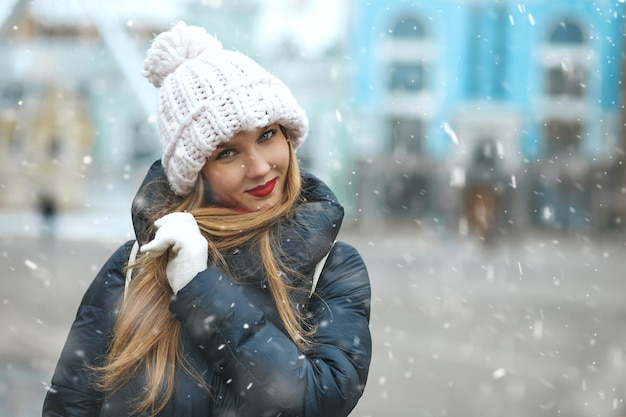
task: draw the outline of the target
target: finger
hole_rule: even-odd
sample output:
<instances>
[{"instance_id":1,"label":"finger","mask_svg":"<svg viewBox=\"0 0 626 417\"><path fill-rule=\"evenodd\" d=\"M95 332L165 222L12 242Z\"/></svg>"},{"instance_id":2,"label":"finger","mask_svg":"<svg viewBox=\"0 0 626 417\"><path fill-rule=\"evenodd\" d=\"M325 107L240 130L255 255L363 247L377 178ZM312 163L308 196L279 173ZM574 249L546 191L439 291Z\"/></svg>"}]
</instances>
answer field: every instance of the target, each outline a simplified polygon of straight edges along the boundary
<instances>
[{"instance_id":1,"label":"finger","mask_svg":"<svg viewBox=\"0 0 626 417\"><path fill-rule=\"evenodd\" d=\"M172 213L169 214L162 217L161 217L154 222L154 224L157 228L158 229L162 227L163 225L168 223L168 221L171 221L171 215Z\"/></svg>"},{"instance_id":2,"label":"finger","mask_svg":"<svg viewBox=\"0 0 626 417\"><path fill-rule=\"evenodd\" d=\"M152 257L156 257L160 256L166 252L172 245L170 241L166 239L157 238L141 246L140 251L142 253L147 253L148 256Z\"/></svg>"},{"instance_id":3,"label":"finger","mask_svg":"<svg viewBox=\"0 0 626 417\"><path fill-rule=\"evenodd\" d=\"M186 212L173 212L163 216L154 222L155 226L159 228L165 224L171 223L180 225L185 224L195 225L196 221L194 217L190 213Z\"/></svg>"}]
</instances>

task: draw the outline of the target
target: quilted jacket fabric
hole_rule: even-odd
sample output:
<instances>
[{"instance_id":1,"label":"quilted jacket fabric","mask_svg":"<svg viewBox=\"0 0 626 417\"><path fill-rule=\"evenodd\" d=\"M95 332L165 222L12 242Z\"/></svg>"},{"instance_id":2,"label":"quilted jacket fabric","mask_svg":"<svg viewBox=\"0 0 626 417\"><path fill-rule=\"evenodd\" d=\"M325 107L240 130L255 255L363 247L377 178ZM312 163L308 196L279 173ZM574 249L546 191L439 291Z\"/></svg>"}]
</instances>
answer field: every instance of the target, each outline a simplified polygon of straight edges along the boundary
<instances>
[{"instance_id":1,"label":"quilted jacket fabric","mask_svg":"<svg viewBox=\"0 0 626 417\"><path fill-rule=\"evenodd\" d=\"M335 242L343 217L343 209L327 186L311 174L303 173L304 202L294 209L293 215L278 224L285 262L309 278L290 283L303 289L297 301L317 326L314 348L304 355L289 338L280 321L253 248L243 247L224 254L237 279L210 265L177 294L170 304L170 311L182 324L182 342L188 361L203 376L210 393L183 370L176 370L176 386L173 396L158 416L303 416L347 416L357 403L365 388L371 357L371 340L369 326L371 292L367 269L357 250L347 243ZM57 365L43 407L43 417L78 416L132 416L129 403L141 392L144 382L143 372L138 372L129 384L112 395L93 389L93 375L84 364L101 364L110 342L116 310L124 291L124 269L133 240L119 247L101 269L84 295ZM133 218L138 238L142 243L149 238L143 213L152 195L149 189L163 173L156 163L149 172L133 204ZM308 294L315 265L331 250L313 296Z\"/></svg>"}]
</instances>

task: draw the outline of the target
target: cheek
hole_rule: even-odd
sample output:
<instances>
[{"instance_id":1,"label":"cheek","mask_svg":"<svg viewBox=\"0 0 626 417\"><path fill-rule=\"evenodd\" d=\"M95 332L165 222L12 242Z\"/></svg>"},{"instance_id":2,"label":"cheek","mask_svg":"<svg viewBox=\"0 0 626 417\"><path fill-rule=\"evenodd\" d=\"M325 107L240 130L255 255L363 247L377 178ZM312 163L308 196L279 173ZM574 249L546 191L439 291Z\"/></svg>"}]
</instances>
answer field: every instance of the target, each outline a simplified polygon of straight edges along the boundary
<instances>
[{"instance_id":1,"label":"cheek","mask_svg":"<svg viewBox=\"0 0 626 417\"><path fill-rule=\"evenodd\" d=\"M212 167L208 170L205 170L205 176L210 183L216 183L233 182L233 180L241 170L239 166L232 166L216 166Z\"/></svg>"},{"instance_id":2,"label":"cheek","mask_svg":"<svg viewBox=\"0 0 626 417\"><path fill-rule=\"evenodd\" d=\"M288 167L290 159L290 154L288 145L286 141L282 145L279 150L276 154L278 157L274 159L274 163L273 164L274 168L278 168L285 169Z\"/></svg>"},{"instance_id":3,"label":"cheek","mask_svg":"<svg viewBox=\"0 0 626 417\"><path fill-rule=\"evenodd\" d=\"M204 172L204 176L207 182L212 194L216 197L223 197L225 189L229 189L231 186L229 182L230 176L225 172L223 170L213 167L210 169L205 168Z\"/></svg>"},{"instance_id":4,"label":"cheek","mask_svg":"<svg viewBox=\"0 0 626 417\"><path fill-rule=\"evenodd\" d=\"M212 181L216 184L216 186L223 190L232 188L236 184L237 180L237 172L241 170L237 169L231 172L225 171L220 170L220 171L214 173L212 177Z\"/></svg>"}]
</instances>

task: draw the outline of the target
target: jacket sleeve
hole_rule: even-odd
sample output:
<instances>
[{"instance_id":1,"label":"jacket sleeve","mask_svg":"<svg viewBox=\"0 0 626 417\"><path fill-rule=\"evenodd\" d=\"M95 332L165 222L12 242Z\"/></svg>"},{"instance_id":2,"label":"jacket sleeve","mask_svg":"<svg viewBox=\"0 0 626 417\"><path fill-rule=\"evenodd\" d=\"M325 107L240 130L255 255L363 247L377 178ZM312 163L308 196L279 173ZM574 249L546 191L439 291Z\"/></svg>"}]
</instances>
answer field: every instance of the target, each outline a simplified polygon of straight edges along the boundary
<instances>
[{"instance_id":1,"label":"jacket sleeve","mask_svg":"<svg viewBox=\"0 0 626 417\"><path fill-rule=\"evenodd\" d=\"M371 342L369 322L371 292L367 270L358 252L347 244L338 241L327 261L317 288L317 295L310 300L309 310L318 326L313 350L304 355L280 329L267 320L261 309L254 305L246 295L247 286L235 284L214 266L196 276L174 299L170 307L194 340L203 350L209 362L221 373L236 395L240 396L244 405L243 415L268 416L347 416L356 404L364 389L371 359Z\"/></svg>"},{"instance_id":2,"label":"jacket sleeve","mask_svg":"<svg viewBox=\"0 0 626 417\"><path fill-rule=\"evenodd\" d=\"M124 280L123 268L128 258L132 242L127 242L118 249L103 266L87 290L82 299L54 372L51 385L48 389L43 405L43 417L68 417L99 416L104 396L94 388L94 374L88 370L88 365L101 365L109 344L112 332L112 328L119 297L123 294Z\"/></svg>"}]
</instances>

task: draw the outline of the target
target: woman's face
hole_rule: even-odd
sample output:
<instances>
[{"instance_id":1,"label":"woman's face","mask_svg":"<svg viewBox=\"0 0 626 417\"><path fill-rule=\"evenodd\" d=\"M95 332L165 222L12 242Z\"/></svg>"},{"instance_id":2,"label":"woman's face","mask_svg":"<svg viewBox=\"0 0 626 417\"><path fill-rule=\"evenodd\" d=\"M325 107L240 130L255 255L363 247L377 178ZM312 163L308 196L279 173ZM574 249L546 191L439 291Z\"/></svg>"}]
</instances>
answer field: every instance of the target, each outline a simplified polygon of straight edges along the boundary
<instances>
[{"instance_id":1,"label":"woman's face","mask_svg":"<svg viewBox=\"0 0 626 417\"><path fill-rule=\"evenodd\" d=\"M220 144L207 161L202 170L202 174L210 186L210 190L215 201L222 206L248 211L266 210L281 203L284 192L290 157L290 152L286 137L277 123L264 128L238 133L228 142Z\"/></svg>"}]
</instances>

